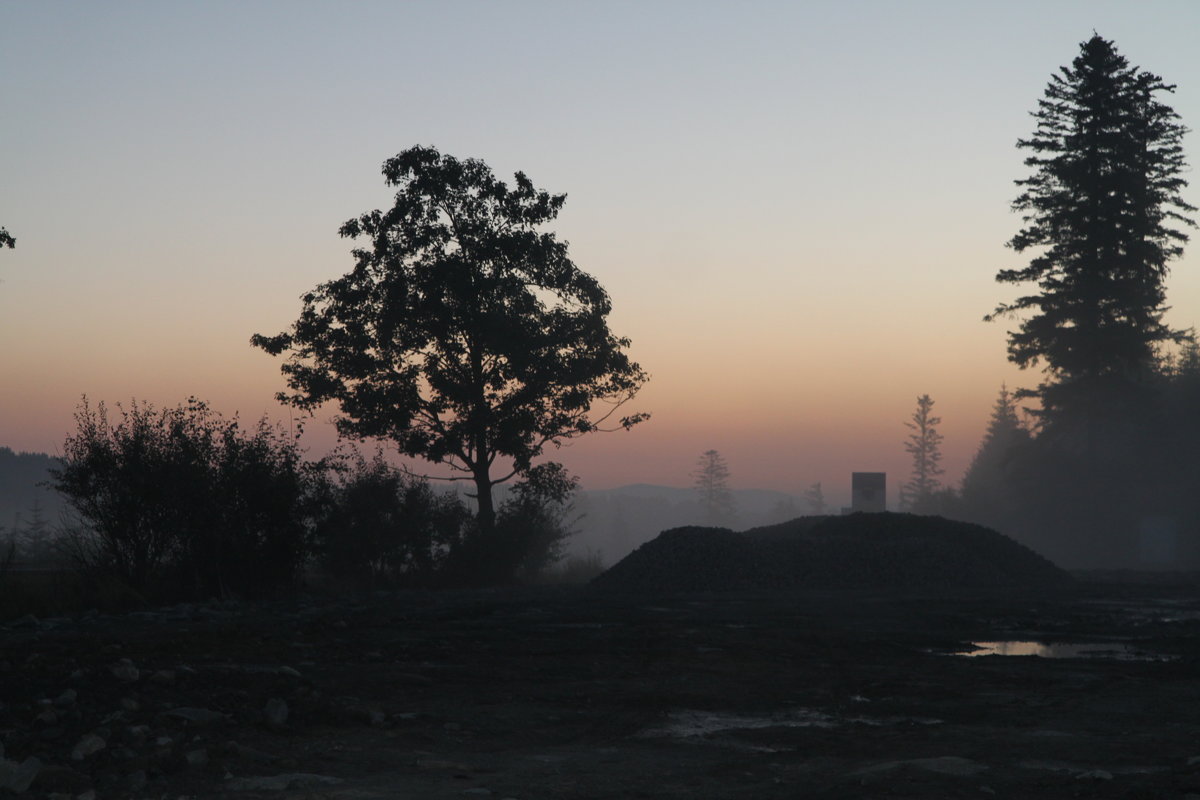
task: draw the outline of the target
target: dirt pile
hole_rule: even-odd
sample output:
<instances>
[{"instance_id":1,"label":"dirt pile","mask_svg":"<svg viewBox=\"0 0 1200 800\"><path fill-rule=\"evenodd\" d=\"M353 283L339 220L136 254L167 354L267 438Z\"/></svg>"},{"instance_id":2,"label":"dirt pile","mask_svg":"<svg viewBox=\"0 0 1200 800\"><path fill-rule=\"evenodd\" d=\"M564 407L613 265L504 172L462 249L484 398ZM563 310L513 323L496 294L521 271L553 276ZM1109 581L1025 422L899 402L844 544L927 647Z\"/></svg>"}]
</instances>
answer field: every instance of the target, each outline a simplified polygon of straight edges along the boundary
<instances>
[{"instance_id":1,"label":"dirt pile","mask_svg":"<svg viewBox=\"0 0 1200 800\"><path fill-rule=\"evenodd\" d=\"M592 582L598 590L624 592L672 592L761 590L869 590L910 591L935 594L945 592L1064 589L1072 578L1046 559L1004 535L981 526L934 517L894 513L859 514L804 518L738 533L722 528L687 527L668 530L646 543Z\"/></svg>"}]
</instances>

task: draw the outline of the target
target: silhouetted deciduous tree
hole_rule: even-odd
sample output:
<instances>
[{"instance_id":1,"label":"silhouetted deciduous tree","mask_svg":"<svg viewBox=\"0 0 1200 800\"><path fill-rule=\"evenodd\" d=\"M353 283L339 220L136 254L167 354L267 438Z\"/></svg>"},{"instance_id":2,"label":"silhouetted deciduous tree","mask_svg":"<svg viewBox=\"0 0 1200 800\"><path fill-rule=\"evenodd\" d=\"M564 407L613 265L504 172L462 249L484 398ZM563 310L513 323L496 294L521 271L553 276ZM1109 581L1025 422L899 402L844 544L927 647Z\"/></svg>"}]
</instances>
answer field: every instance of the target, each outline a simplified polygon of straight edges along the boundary
<instances>
[{"instance_id":1,"label":"silhouetted deciduous tree","mask_svg":"<svg viewBox=\"0 0 1200 800\"><path fill-rule=\"evenodd\" d=\"M1008 244L1017 252L1038 251L1025 268L1000 270L997 281L1015 284L1036 283L1037 291L1000 306L987 318L1033 311L1009 337L1009 359L1024 368L1044 361L1046 378L1035 390L1021 390L1017 396L1040 396L1043 414L1052 422L1068 417L1087 426L1089 438L1101 408L1135 390L1154 368L1156 344L1183 336L1162 321L1169 261L1179 256L1188 237L1177 226L1195 226L1185 213L1196 210L1179 195L1186 182L1180 177L1186 166L1181 143L1185 130L1174 111L1158 99L1175 88L1157 76L1129 65L1110 42L1097 35L1082 44L1079 56L1051 80L1033 115L1037 123L1034 134L1017 145L1031 152L1025 161L1033 176L1015 182L1023 189L1013 204L1026 225Z\"/></svg>"},{"instance_id":2,"label":"silhouetted deciduous tree","mask_svg":"<svg viewBox=\"0 0 1200 800\"><path fill-rule=\"evenodd\" d=\"M717 450L708 450L698 457L695 470L691 474L701 507L708 521L714 524L726 524L731 521L735 509L733 496L728 485L730 473L726 462Z\"/></svg>"},{"instance_id":3,"label":"silhouetted deciduous tree","mask_svg":"<svg viewBox=\"0 0 1200 800\"><path fill-rule=\"evenodd\" d=\"M5 228L0 227L0 247L6 246L10 248L15 248L15 240Z\"/></svg>"},{"instance_id":4,"label":"silhouetted deciduous tree","mask_svg":"<svg viewBox=\"0 0 1200 800\"><path fill-rule=\"evenodd\" d=\"M909 481L901 488L901 503L905 508L920 510L931 503L941 485L938 476L942 474L940 445L944 437L936 429L941 422L941 418L932 414L933 400L926 394L917 398L917 407L906 426L913 431L903 446L913 459L912 473Z\"/></svg>"},{"instance_id":5,"label":"silhouetted deciduous tree","mask_svg":"<svg viewBox=\"0 0 1200 800\"><path fill-rule=\"evenodd\" d=\"M546 446L599 430L648 378L625 353L630 341L614 336L607 327L610 299L599 283L569 260L566 244L538 228L555 219L566 197L537 190L523 173L516 173L513 186L498 180L483 161L457 159L418 145L388 160L382 169L387 184L398 188L392 209L367 213L342 225L341 236L367 239L367 246L353 250L356 264L351 272L304 295L302 314L290 331L271 337L255 334L251 343L274 355L290 354L282 369L292 393L278 395L282 401L310 411L332 401L341 409L336 425L343 436L391 439L402 453L449 466L475 483L480 531L489 536L496 528L492 486L527 472ZM615 426L628 429L647 417L642 413L619 418Z\"/></svg>"}]
</instances>

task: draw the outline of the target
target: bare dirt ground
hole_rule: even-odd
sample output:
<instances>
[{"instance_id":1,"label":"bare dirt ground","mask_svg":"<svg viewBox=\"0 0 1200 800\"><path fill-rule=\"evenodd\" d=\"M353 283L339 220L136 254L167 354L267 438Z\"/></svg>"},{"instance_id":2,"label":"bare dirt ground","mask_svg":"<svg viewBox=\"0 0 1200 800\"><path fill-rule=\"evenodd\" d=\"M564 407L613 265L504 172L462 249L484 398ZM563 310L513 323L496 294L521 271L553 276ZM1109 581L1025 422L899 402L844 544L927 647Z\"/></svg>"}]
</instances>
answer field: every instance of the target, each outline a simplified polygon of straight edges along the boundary
<instances>
[{"instance_id":1,"label":"bare dirt ground","mask_svg":"<svg viewBox=\"0 0 1200 800\"><path fill-rule=\"evenodd\" d=\"M361 601L192 606L128 615L23 622L0 629L0 789L24 797L165 798L492 798L1046 797L1200 797L1200 585L1186 580L1178 584L1087 583L1074 596L1056 600L992 600L737 594L623 598L572 588L378 595ZM950 655L974 641L1048 639L1123 648L1123 657L1052 658Z\"/></svg>"}]
</instances>

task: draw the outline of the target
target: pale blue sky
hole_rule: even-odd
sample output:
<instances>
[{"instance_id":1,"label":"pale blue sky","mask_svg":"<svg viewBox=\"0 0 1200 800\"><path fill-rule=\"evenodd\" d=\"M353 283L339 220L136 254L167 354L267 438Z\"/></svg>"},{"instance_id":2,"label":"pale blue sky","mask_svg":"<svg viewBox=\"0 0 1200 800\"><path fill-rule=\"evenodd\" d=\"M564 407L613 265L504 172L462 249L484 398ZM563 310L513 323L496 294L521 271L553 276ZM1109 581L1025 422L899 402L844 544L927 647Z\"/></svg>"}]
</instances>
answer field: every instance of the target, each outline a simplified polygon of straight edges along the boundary
<instances>
[{"instance_id":1,"label":"pale blue sky","mask_svg":"<svg viewBox=\"0 0 1200 800\"><path fill-rule=\"evenodd\" d=\"M1018 229L1012 181L1026 174L1014 141L1032 130L1029 115L1049 78L1096 29L1133 62L1180 85L1172 103L1187 125L1200 126L1200 2L458 3L178 2L44 3L0 1L0 221L19 241L0 255L0 445L54 452L67 432L78 396L174 404L192 393L252 417L273 409L279 363L246 345L251 333L280 331L296 317L300 293L349 269L348 244L335 236L341 221L390 201L378 171L382 160L416 142L485 160L501 175L522 169L541 187L570 195L557 226L580 266L597 276L614 297L613 326L654 377L638 404L656 415L641 431L580 444L560 454L594 489L634 480L684 484L696 454L712 447L726 453L736 485L799 490L816 479L839 488L852 468L904 473L903 424L919 393L932 394L943 417L949 477L956 480L975 446L1000 381L1033 383L1005 364L1004 324L984 325L980 317L1014 292L993 282L995 270L1015 263L1003 244ZM1184 327L1200 320L1200 256L1190 251L1170 280L1171 321ZM1186 196L1200 206L1200 186Z\"/></svg>"}]
</instances>

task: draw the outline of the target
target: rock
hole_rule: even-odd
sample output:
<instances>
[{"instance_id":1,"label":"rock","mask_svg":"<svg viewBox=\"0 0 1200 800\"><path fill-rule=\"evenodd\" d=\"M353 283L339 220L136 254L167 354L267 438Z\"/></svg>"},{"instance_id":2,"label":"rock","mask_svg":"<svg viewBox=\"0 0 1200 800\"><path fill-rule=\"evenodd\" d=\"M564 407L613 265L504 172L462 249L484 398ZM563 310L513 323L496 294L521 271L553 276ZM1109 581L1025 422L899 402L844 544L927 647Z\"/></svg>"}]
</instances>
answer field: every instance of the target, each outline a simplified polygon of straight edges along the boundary
<instances>
[{"instance_id":1,"label":"rock","mask_svg":"<svg viewBox=\"0 0 1200 800\"><path fill-rule=\"evenodd\" d=\"M35 782L38 789L44 792L62 792L70 794L82 793L92 788L92 781L90 777L69 767L54 765L45 765L39 772Z\"/></svg>"},{"instance_id":2,"label":"rock","mask_svg":"<svg viewBox=\"0 0 1200 800\"><path fill-rule=\"evenodd\" d=\"M264 718L268 727L277 730L283 728L288 720L289 710L287 703L283 700L276 697L271 697L267 702L264 711Z\"/></svg>"},{"instance_id":3,"label":"rock","mask_svg":"<svg viewBox=\"0 0 1200 800\"><path fill-rule=\"evenodd\" d=\"M94 755L108 746L108 742L99 736L93 733L88 733L83 738L76 742L76 746L71 748L71 758L80 762L84 759Z\"/></svg>"},{"instance_id":4,"label":"rock","mask_svg":"<svg viewBox=\"0 0 1200 800\"><path fill-rule=\"evenodd\" d=\"M181 719L198 726L205 726L219 724L228 721L229 716L223 713L204 708L180 707L166 711L167 716Z\"/></svg>"},{"instance_id":5,"label":"rock","mask_svg":"<svg viewBox=\"0 0 1200 800\"><path fill-rule=\"evenodd\" d=\"M965 758L950 756L905 760L888 761L875 764L852 773L855 776L860 778L864 784L869 784L900 769L913 769L940 774L961 777L971 777L989 769L987 765Z\"/></svg>"},{"instance_id":6,"label":"rock","mask_svg":"<svg viewBox=\"0 0 1200 800\"><path fill-rule=\"evenodd\" d=\"M311 789L321 786L335 785L343 783L342 779L334 777L308 773L286 773L281 775L262 777L238 778L228 781L227 788L236 791L278 791Z\"/></svg>"},{"instance_id":7,"label":"rock","mask_svg":"<svg viewBox=\"0 0 1200 800\"><path fill-rule=\"evenodd\" d=\"M209 761L209 754L206 748L202 748L189 751L185 754L185 759L188 766L195 769L199 769L208 765Z\"/></svg>"},{"instance_id":8,"label":"rock","mask_svg":"<svg viewBox=\"0 0 1200 800\"><path fill-rule=\"evenodd\" d=\"M54 705L61 707L67 707L72 705L76 702L77 696L77 692L73 689L67 689L58 696L54 701Z\"/></svg>"},{"instance_id":9,"label":"rock","mask_svg":"<svg viewBox=\"0 0 1200 800\"><path fill-rule=\"evenodd\" d=\"M134 725L126 728L125 735L126 740L135 746L140 746L146 742L149 738L151 731L149 725Z\"/></svg>"},{"instance_id":10,"label":"rock","mask_svg":"<svg viewBox=\"0 0 1200 800\"><path fill-rule=\"evenodd\" d=\"M97 796L94 789L90 789L76 796L75 800L96 800Z\"/></svg>"},{"instance_id":11,"label":"rock","mask_svg":"<svg viewBox=\"0 0 1200 800\"><path fill-rule=\"evenodd\" d=\"M125 782L127 787L134 793L141 792L147 786L148 780L147 773L143 770L137 770L127 777Z\"/></svg>"},{"instance_id":12,"label":"rock","mask_svg":"<svg viewBox=\"0 0 1200 800\"><path fill-rule=\"evenodd\" d=\"M30 757L19 763L0 758L0 789L6 789L18 794L26 792L38 776L43 766L41 761L35 757Z\"/></svg>"},{"instance_id":13,"label":"rock","mask_svg":"<svg viewBox=\"0 0 1200 800\"><path fill-rule=\"evenodd\" d=\"M1075 779L1086 780L1100 780L1109 781L1113 780L1113 774L1105 770L1097 769L1079 773Z\"/></svg>"},{"instance_id":14,"label":"rock","mask_svg":"<svg viewBox=\"0 0 1200 800\"><path fill-rule=\"evenodd\" d=\"M158 670L151 675L150 680L153 682L160 684L169 685L175 683L176 677L175 671L171 670Z\"/></svg>"},{"instance_id":15,"label":"rock","mask_svg":"<svg viewBox=\"0 0 1200 800\"><path fill-rule=\"evenodd\" d=\"M135 682L140 678L140 673L138 669L129 658L124 658L110 666L110 672L114 677L123 682L130 683Z\"/></svg>"},{"instance_id":16,"label":"rock","mask_svg":"<svg viewBox=\"0 0 1200 800\"><path fill-rule=\"evenodd\" d=\"M131 712L140 711L141 705L139 701L131 697L124 697L120 700L120 704L123 710Z\"/></svg>"},{"instance_id":17,"label":"rock","mask_svg":"<svg viewBox=\"0 0 1200 800\"><path fill-rule=\"evenodd\" d=\"M300 672L293 668L288 666L280 666L277 671L280 674L295 678L301 678L302 676Z\"/></svg>"},{"instance_id":18,"label":"rock","mask_svg":"<svg viewBox=\"0 0 1200 800\"><path fill-rule=\"evenodd\" d=\"M52 709L45 709L36 717L36 721L48 725L54 725L58 720L58 714Z\"/></svg>"},{"instance_id":19,"label":"rock","mask_svg":"<svg viewBox=\"0 0 1200 800\"><path fill-rule=\"evenodd\" d=\"M81 761L90 756L104 749L107 745L107 741L103 738L94 734L87 734L81 738L72 751L72 759L76 761Z\"/></svg>"},{"instance_id":20,"label":"rock","mask_svg":"<svg viewBox=\"0 0 1200 800\"><path fill-rule=\"evenodd\" d=\"M38 628L39 620L34 614L28 614L20 618L9 623L7 627L14 628Z\"/></svg>"}]
</instances>

